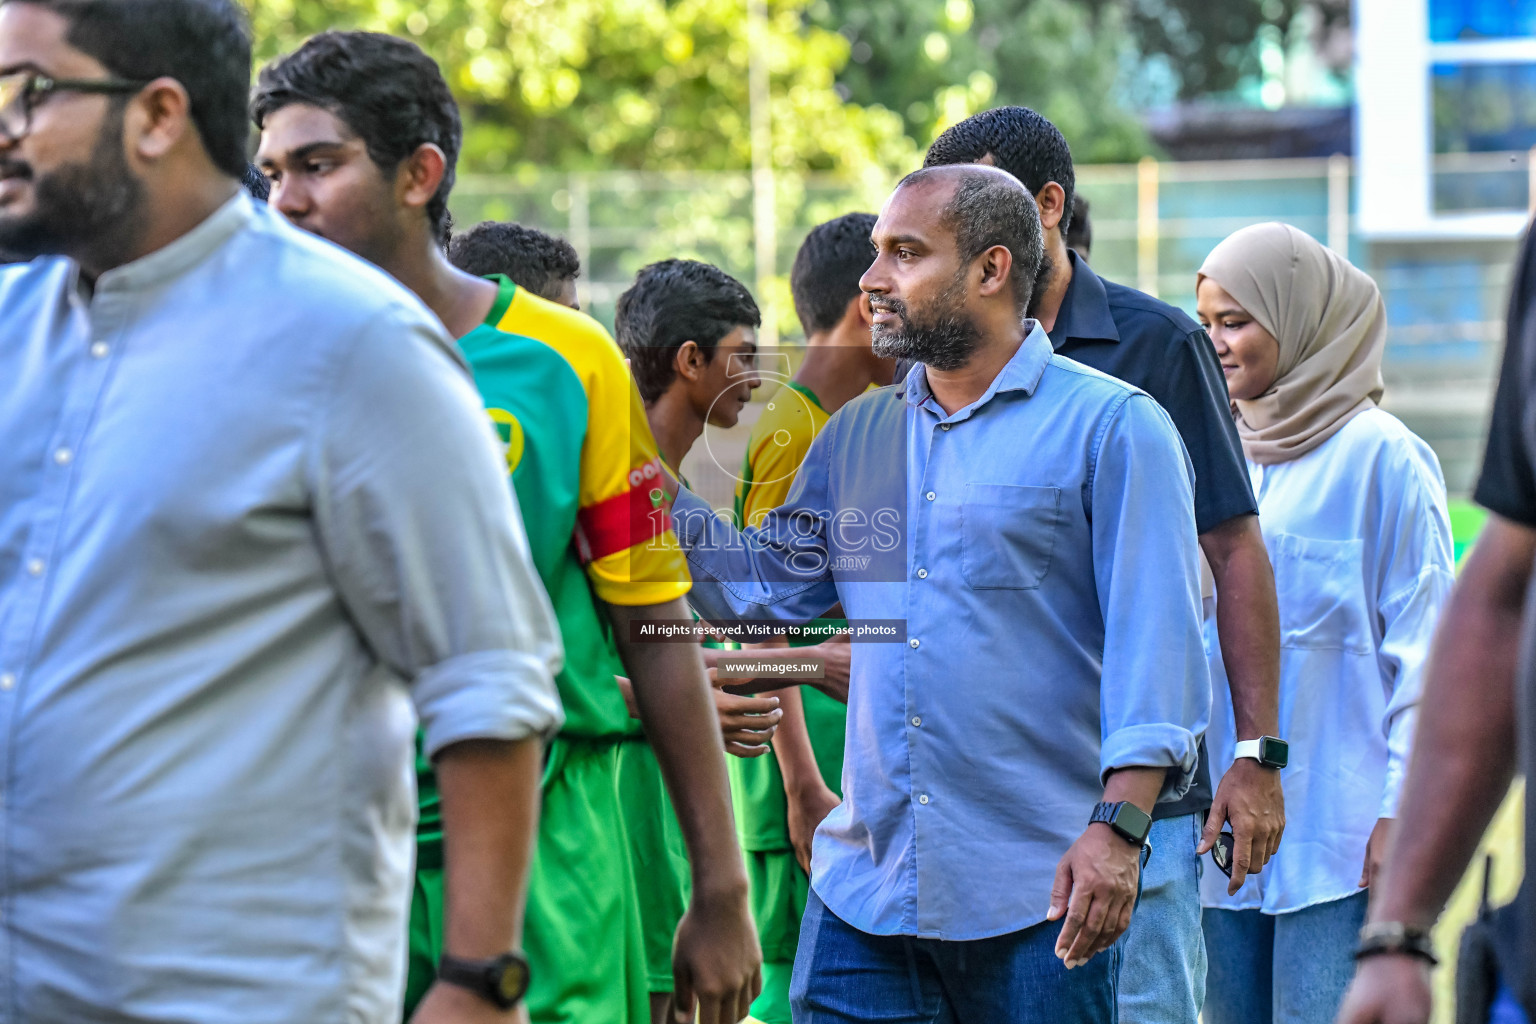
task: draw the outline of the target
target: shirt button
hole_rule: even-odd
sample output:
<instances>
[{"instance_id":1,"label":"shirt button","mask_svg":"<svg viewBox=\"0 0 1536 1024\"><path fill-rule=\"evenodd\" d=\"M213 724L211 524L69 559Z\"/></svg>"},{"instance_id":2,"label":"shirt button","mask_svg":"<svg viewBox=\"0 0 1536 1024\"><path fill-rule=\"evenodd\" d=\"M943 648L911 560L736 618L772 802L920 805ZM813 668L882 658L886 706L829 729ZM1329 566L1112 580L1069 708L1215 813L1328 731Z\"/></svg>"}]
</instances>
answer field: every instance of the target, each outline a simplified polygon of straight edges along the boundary
<instances>
[{"instance_id":1,"label":"shirt button","mask_svg":"<svg viewBox=\"0 0 1536 1024\"><path fill-rule=\"evenodd\" d=\"M925 805L929 803L929 798L927 794L920 794L918 800L919 798L919 803Z\"/></svg>"},{"instance_id":2,"label":"shirt button","mask_svg":"<svg viewBox=\"0 0 1536 1024\"><path fill-rule=\"evenodd\" d=\"M922 721L920 716L913 716L911 719L912 726L916 727L920 727Z\"/></svg>"},{"instance_id":3,"label":"shirt button","mask_svg":"<svg viewBox=\"0 0 1536 1024\"><path fill-rule=\"evenodd\" d=\"M29 574L35 577L40 576L43 572L45 567L42 560L34 558L27 563L26 569Z\"/></svg>"},{"instance_id":4,"label":"shirt button","mask_svg":"<svg viewBox=\"0 0 1536 1024\"><path fill-rule=\"evenodd\" d=\"M942 430L947 431L951 429L952 424L948 423L944 423L940 425Z\"/></svg>"},{"instance_id":5,"label":"shirt button","mask_svg":"<svg viewBox=\"0 0 1536 1024\"><path fill-rule=\"evenodd\" d=\"M54 461L61 466L66 465L72 460L73 454L69 448L65 447L61 447L54 452Z\"/></svg>"},{"instance_id":6,"label":"shirt button","mask_svg":"<svg viewBox=\"0 0 1536 1024\"><path fill-rule=\"evenodd\" d=\"M99 341L91 345L90 349L90 353L93 358L100 359L106 357L109 351L109 346L104 342Z\"/></svg>"},{"instance_id":7,"label":"shirt button","mask_svg":"<svg viewBox=\"0 0 1536 1024\"><path fill-rule=\"evenodd\" d=\"M909 639L909 646L913 649L917 649L920 645L920 641L916 638Z\"/></svg>"},{"instance_id":8,"label":"shirt button","mask_svg":"<svg viewBox=\"0 0 1536 1024\"><path fill-rule=\"evenodd\" d=\"M936 499L936 495L934 491L928 491L925 496L926 500L932 501Z\"/></svg>"},{"instance_id":9,"label":"shirt button","mask_svg":"<svg viewBox=\"0 0 1536 1024\"><path fill-rule=\"evenodd\" d=\"M925 568L921 568L917 571L917 575L919 579L926 579L928 574L927 570Z\"/></svg>"},{"instance_id":10,"label":"shirt button","mask_svg":"<svg viewBox=\"0 0 1536 1024\"><path fill-rule=\"evenodd\" d=\"M10 690L14 688L15 682L15 676L11 673L0 674L0 690Z\"/></svg>"}]
</instances>

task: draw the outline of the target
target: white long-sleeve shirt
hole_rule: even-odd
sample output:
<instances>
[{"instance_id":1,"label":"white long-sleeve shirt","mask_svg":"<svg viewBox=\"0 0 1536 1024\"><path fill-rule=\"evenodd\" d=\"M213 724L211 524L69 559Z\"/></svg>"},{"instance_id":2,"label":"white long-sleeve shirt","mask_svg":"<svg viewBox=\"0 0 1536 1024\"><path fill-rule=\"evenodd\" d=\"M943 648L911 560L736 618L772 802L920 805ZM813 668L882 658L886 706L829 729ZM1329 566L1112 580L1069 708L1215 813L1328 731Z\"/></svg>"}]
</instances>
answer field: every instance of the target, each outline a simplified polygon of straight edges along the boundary
<instances>
[{"instance_id":1,"label":"white long-sleeve shirt","mask_svg":"<svg viewBox=\"0 0 1536 1024\"><path fill-rule=\"evenodd\" d=\"M1290 765L1282 772L1287 826L1277 855L1234 896L1227 896L1227 877L1208 864L1202 878L1202 902L1208 907L1284 913L1357 893L1368 839L1379 818L1395 816L1413 736L1424 665L1441 608L1453 587L1454 558L1443 476L1433 451L1393 416L1378 409L1360 414L1320 447L1294 461L1266 466L1249 462L1263 533L1275 573L1281 628L1279 734L1290 742ZM1212 721L1207 738L1213 776L1219 778L1232 763L1235 729L1228 682L1221 655L1212 602L1208 601L1205 634L1213 685Z\"/></svg>"},{"instance_id":2,"label":"white long-sleeve shirt","mask_svg":"<svg viewBox=\"0 0 1536 1024\"><path fill-rule=\"evenodd\" d=\"M89 297L78 286L78 267L60 258L0 269L0 928L0 1023L386 1024L399 1019L411 886L414 702L431 752L460 740L552 733L563 720L554 681L562 646L488 419L457 351L430 311L377 269L295 228L241 194L175 242L99 277Z\"/></svg>"}]
</instances>

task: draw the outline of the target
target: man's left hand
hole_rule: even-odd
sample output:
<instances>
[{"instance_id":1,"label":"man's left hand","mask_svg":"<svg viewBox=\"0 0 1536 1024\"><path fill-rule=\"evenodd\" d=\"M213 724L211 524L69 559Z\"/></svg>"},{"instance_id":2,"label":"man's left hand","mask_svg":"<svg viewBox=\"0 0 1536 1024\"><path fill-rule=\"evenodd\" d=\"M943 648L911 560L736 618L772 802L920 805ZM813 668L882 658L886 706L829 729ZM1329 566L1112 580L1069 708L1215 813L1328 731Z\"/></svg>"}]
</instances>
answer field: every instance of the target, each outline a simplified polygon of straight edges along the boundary
<instances>
[{"instance_id":1,"label":"man's left hand","mask_svg":"<svg viewBox=\"0 0 1536 1024\"><path fill-rule=\"evenodd\" d=\"M1394 819L1388 818L1379 818L1368 840L1362 874L1358 884L1362 889L1370 889L1381 877L1381 873L1386 857Z\"/></svg>"},{"instance_id":2,"label":"man's left hand","mask_svg":"<svg viewBox=\"0 0 1536 1024\"><path fill-rule=\"evenodd\" d=\"M674 942L673 963L675 987L669 1017L676 1024L734 1024L749 1015L751 1003L762 990L761 951L745 892L709 896L696 890L678 927Z\"/></svg>"},{"instance_id":3,"label":"man's left hand","mask_svg":"<svg viewBox=\"0 0 1536 1024\"><path fill-rule=\"evenodd\" d=\"M1141 848L1125 840L1107 824L1095 823L1074 843L1058 864L1047 920L1066 918L1055 947L1055 954L1070 969L1084 964L1093 956L1109 948L1128 927L1138 888Z\"/></svg>"},{"instance_id":4,"label":"man's left hand","mask_svg":"<svg viewBox=\"0 0 1536 1024\"><path fill-rule=\"evenodd\" d=\"M411 1017L410 1024L527 1024L529 1017L524 1003L510 1010L504 1012L465 988L436 981L431 987Z\"/></svg>"},{"instance_id":5,"label":"man's left hand","mask_svg":"<svg viewBox=\"0 0 1536 1024\"><path fill-rule=\"evenodd\" d=\"M1231 822L1234 843L1232 870L1228 887L1229 895L1235 895L1249 873L1258 873L1278 849L1285 826L1285 814L1280 772L1263 766L1251 758L1239 758L1228 769L1217 790L1196 853L1201 857L1213 847L1224 823Z\"/></svg>"}]
</instances>

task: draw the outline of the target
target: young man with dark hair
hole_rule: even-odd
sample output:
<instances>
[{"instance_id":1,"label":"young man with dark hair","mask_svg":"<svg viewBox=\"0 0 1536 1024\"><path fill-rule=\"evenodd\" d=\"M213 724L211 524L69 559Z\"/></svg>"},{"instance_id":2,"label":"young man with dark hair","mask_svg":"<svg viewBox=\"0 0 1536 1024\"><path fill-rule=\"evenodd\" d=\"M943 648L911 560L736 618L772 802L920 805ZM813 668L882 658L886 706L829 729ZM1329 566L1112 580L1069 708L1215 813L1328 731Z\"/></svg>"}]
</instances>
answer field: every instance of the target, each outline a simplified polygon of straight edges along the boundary
<instances>
[{"instance_id":1,"label":"young man with dark hair","mask_svg":"<svg viewBox=\"0 0 1536 1024\"><path fill-rule=\"evenodd\" d=\"M737 521L757 526L769 510L784 503L813 442L832 415L872 385L890 380L893 362L871 352L869 303L858 283L872 260L870 236L877 217L854 212L819 225L808 234L797 253L789 275L794 303L806 340L806 352L797 373L771 397L751 433L736 498ZM731 761L733 794L751 885L754 914L764 952L764 989L753 1005L753 1017L765 1024L790 1024L789 986L809 885L810 846L816 828L839 801L846 725L846 704L811 687L787 687L777 692L783 713L772 741L774 758ZM790 642L823 660L824 671L847 664L847 643Z\"/></svg>"},{"instance_id":2,"label":"young man with dark hair","mask_svg":"<svg viewBox=\"0 0 1536 1024\"><path fill-rule=\"evenodd\" d=\"M561 646L500 461L459 355L431 312L379 270L297 231L242 192L250 43L242 11L230 0L12 0L0 3L0 247L33 262L0 270L0 761L4 1018L48 1022L198 1021L202 1024L385 1021L397 1018L410 879L412 702L439 767L447 859L463 890L444 927L473 956L510 948L519 925L544 736L562 720L553 680ZM505 1021L465 995L440 997L418 1024Z\"/></svg>"},{"instance_id":3,"label":"young man with dark hair","mask_svg":"<svg viewBox=\"0 0 1536 1024\"><path fill-rule=\"evenodd\" d=\"M1168 416L1145 393L1052 353L1045 331L1023 316L1041 254L1041 227L1032 199L1015 178L991 167L944 167L909 174L887 202L871 235L877 252L860 285L870 297L874 354L919 359L902 387L876 389L847 402L816 438L785 504L768 512L758 527L737 531L686 490L678 491L675 522L696 580L689 600L704 618L803 622L840 602L851 622L903 624L892 642L853 643L843 801L816 831L812 880L790 994L796 1020L1053 1024L1094 1024L1113 1019L1120 936L1135 905L1141 852L1154 803L1187 789L1208 710L1191 471Z\"/></svg>"},{"instance_id":4,"label":"young man with dark hair","mask_svg":"<svg viewBox=\"0 0 1536 1024\"><path fill-rule=\"evenodd\" d=\"M636 892L628 854L626 818L660 815L660 805L622 807L616 787L619 749L631 726L615 677L632 676L637 703L680 817L693 868L693 899L676 935L677 1012L715 1023L738 1020L755 990L758 955L746 904L744 874L734 836L720 738L698 653L684 645L634 643L630 624L688 615L681 597L689 586L663 506L652 499L658 468L655 445L620 352L599 324L580 313L537 297L503 277L484 281L450 265L437 241L460 137L456 105L436 65L414 43L377 33L324 33L261 71L252 107L262 138L257 160L274 183L271 204L293 222L366 255L420 296L458 339L501 437L513 487L523 499L536 563L565 637L569 659L557 678L567 723L551 746L543 786L536 858L529 889L525 942L532 973L527 1009L533 1021L615 1021L636 1024L649 1020ZM419 1017L443 985L427 988L436 972L468 955L441 926L443 909L480 898L450 872L441 871L433 772L420 764L422 817L407 999L421 998Z\"/></svg>"},{"instance_id":5,"label":"young man with dark hair","mask_svg":"<svg viewBox=\"0 0 1536 1024\"><path fill-rule=\"evenodd\" d=\"M547 300L579 310L576 281L580 273L580 260L574 247L566 240L517 223L485 221L452 238L447 249L448 261L465 272L480 277L504 275L518 285Z\"/></svg>"},{"instance_id":6,"label":"young man with dark hair","mask_svg":"<svg viewBox=\"0 0 1536 1024\"><path fill-rule=\"evenodd\" d=\"M1099 278L1068 245L1074 198L1074 171L1068 143L1050 121L1025 107L1003 107L972 116L945 131L928 150L925 166L976 163L996 165L1021 181L1038 203L1046 247L1028 311L1049 335L1054 350L1145 390L1170 414L1195 465L1195 509L1201 547L1220 595L1216 615L1240 740L1255 740L1278 729L1279 624L1273 574L1259 527L1256 504L1229 408L1224 379L1208 336L1187 314L1146 294ZM1124 1024L1196 1024L1204 995L1206 965L1198 885L1200 856L1212 847L1228 821L1236 841L1230 889L1235 893L1249 871L1259 871L1278 846L1285 822L1279 771L1256 760L1241 760L1225 773L1220 791L1211 795L1209 766L1201 763L1195 785L1181 802L1158 806L1140 908L1127 938L1119 1014Z\"/></svg>"},{"instance_id":7,"label":"young man with dark hair","mask_svg":"<svg viewBox=\"0 0 1536 1024\"><path fill-rule=\"evenodd\" d=\"M636 372L645 374L644 400L648 422L658 441L662 459L675 473L707 424L727 429L733 426L757 386L755 333L761 321L760 310L744 285L716 267L697 261L672 259L646 266L616 303L616 336ZM669 808L662 816L660 833L633 835L634 870L642 877L642 913L653 1020L660 1023L673 990L669 964L672 935L688 898L687 858ZM716 691L716 701L728 749L742 757L761 757L778 719L777 700L737 696ZM621 752L620 788L629 803L665 801L653 755L638 732Z\"/></svg>"}]
</instances>

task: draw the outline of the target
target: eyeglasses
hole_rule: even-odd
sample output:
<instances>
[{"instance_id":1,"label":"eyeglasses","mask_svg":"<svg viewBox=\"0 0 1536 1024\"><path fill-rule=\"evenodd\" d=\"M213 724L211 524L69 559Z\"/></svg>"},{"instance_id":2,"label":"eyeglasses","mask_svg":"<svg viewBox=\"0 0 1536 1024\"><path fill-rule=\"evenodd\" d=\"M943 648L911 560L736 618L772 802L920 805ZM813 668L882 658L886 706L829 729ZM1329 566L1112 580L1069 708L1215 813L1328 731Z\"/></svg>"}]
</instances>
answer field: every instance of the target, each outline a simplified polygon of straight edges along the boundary
<instances>
[{"instance_id":1,"label":"eyeglasses","mask_svg":"<svg viewBox=\"0 0 1536 1024\"><path fill-rule=\"evenodd\" d=\"M0 76L0 134L15 142L27 136L31 129L31 120L34 109L50 94L61 92L72 92L102 94L131 94L143 88L147 82L118 79L65 79L55 78L33 71L22 71Z\"/></svg>"},{"instance_id":2,"label":"eyeglasses","mask_svg":"<svg viewBox=\"0 0 1536 1024\"><path fill-rule=\"evenodd\" d=\"M1230 878L1232 872L1234 848L1234 837L1232 832L1222 831L1218 836L1210 852L1215 863L1222 872Z\"/></svg>"}]
</instances>

